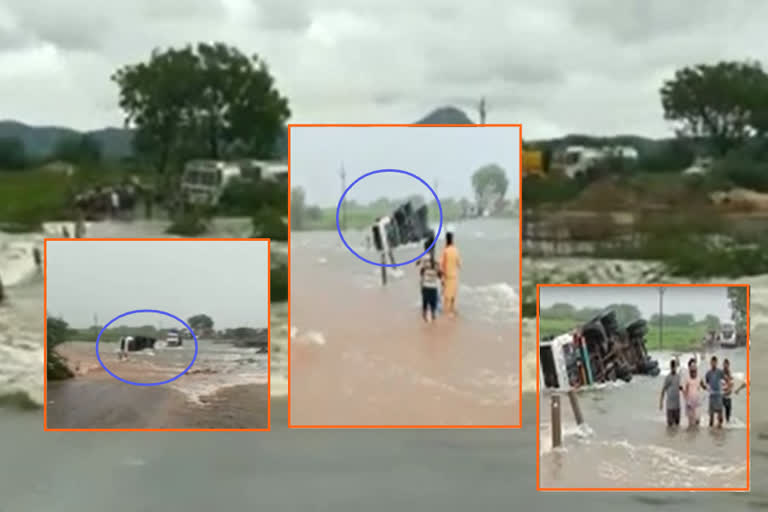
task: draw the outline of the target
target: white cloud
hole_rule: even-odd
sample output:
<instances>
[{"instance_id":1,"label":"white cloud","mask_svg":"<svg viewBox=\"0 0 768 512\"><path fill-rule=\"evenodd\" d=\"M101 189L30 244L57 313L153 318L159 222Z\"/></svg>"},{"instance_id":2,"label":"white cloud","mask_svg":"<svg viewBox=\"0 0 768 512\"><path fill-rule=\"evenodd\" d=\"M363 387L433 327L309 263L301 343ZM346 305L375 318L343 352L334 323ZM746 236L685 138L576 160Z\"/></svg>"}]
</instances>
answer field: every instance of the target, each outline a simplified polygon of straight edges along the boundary
<instances>
[{"instance_id":1,"label":"white cloud","mask_svg":"<svg viewBox=\"0 0 768 512\"><path fill-rule=\"evenodd\" d=\"M0 109L4 116L36 124L62 124L84 129L121 124L116 88L108 78L117 67L146 58L154 47L178 46L200 40L225 42L265 58L276 78L278 86L289 98L296 122L411 122L441 105L452 104L471 109L484 94L489 102L488 122L523 122L525 138L559 135L565 132L668 134L671 128L663 121L658 94L661 81L681 66L724 59L756 58L765 41L761 20L767 19L768 4L736 0L725 6L713 0L680 2L627 0L620 6L609 0L522 2L435 0L381 2L377 0L138 0L128 3L79 0L9 0L0 9Z\"/></svg>"}]
</instances>

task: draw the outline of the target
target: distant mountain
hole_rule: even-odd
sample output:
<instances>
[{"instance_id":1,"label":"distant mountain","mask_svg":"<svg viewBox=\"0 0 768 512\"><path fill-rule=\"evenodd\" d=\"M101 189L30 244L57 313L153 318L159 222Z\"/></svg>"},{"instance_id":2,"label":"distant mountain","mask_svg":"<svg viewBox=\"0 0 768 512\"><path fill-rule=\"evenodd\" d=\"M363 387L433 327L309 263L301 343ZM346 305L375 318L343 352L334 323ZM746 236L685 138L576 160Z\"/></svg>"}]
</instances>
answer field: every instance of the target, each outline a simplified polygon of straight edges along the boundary
<instances>
[{"instance_id":1,"label":"distant mountain","mask_svg":"<svg viewBox=\"0 0 768 512\"><path fill-rule=\"evenodd\" d=\"M415 122L414 124L476 124L461 110L452 106L444 106L434 110L420 120Z\"/></svg>"},{"instance_id":2,"label":"distant mountain","mask_svg":"<svg viewBox=\"0 0 768 512\"><path fill-rule=\"evenodd\" d=\"M23 141L28 155L34 158L43 158L51 153L61 138L84 135L89 135L99 142L105 158L115 160L133 156L132 144L133 130L121 128L107 128L93 131L81 132L66 127L46 126L31 126L15 121L0 121L0 138L16 137ZM562 137L543 140L525 140L525 145L532 148L549 149L571 145L599 146L604 145L629 145L634 147L642 154L650 154L665 150L677 142L673 139L654 139L630 135L620 135L608 137L601 137L578 134L570 134ZM413 124L460 124L468 125L475 124L462 109L448 105L435 109ZM277 141L277 152L283 158L287 157L287 128Z\"/></svg>"},{"instance_id":3,"label":"distant mountain","mask_svg":"<svg viewBox=\"0 0 768 512\"><path fill-rule=\"evenodd\" d=\"M67 127L44 126L31 126L15 121L0 121L0 138L19 138L24 144L27 154L34 158L42 158L50 154L61 139L86 135L93 137L100 144L104 156L109 159L118 159L131 156L133 133L130 129L110 128L85 132L80 132Z\"/></svg>"}]
</instances>

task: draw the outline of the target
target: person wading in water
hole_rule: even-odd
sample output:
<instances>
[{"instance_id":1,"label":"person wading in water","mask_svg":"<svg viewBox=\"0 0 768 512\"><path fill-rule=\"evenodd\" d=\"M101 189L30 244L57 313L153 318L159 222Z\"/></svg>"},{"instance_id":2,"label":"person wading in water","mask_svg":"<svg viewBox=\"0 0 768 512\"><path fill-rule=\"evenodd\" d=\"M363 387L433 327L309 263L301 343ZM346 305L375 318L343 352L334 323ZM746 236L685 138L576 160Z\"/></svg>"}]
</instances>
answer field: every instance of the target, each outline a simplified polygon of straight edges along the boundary
<instances>
[{"instance_id":1,"label":"person wading in water","mask_svg":"<svg viewBox=\"0 0 768 512\"><path fill-rule=\"evenodd\" d=\"M701 404L700 391L705 388L704 384L698 375L695 357L688 360L688 374L685 378L682 389L686 404L686 415L688 419L688 427L692 428L699 425L700 419L700 414L699 409Z\"/></svg>"},{"instance_id":2,"label":"person wading in water","mask_svg":"<svg viewBox=\"0 0 768 512\"><path fill-rule=\"evenodd\" d=\"M716 356L712 356L711 361L711 369L705 375L706 389L709 389L709 426L714 427L714 418L717 417L718 422L717 427L722 429L723 419L723 383L726 379L723 371L718 368L718 361Z\"/></svg>"},{"instance_id":3,"label":"person wading in water","mask_svg":"<svg viewBox=\"0 0 768 512\"><path fill-rule=\"evenodd\" d=\"M439 282L442 274L438 265L434 258L434 251L429 251L425 257L416 264L420 267L420 274L422 301L422 314L425 322L430 323L434 321L436 316L438 301L438 292ZM424 245L426 251L432 244L432 240L427 240Z\"/></svg>"},{"instance_id":4,"label":"person wading in water","mask_svg":"<svg viewBox=\"0 0 768 512\"><path fill-rule=\"evenodd\" d=\"M680 397L681 391L680 376L677 372L677 360L670 360L670 372L665 378L661 393L659 405L659 409L663 409L665 394L666 396L666 409L667 425L671 427L680 425Z\"/></svg>"},{"instance_id":5,"label":"person wading in water","mask_svg":"<svg viewBox=\"0 0 768 512\"><path fill-rule=\"evenodd\" d=\"M458 289L459 273L461 266L461 258L458 250L454 243L454 235L450 232L446 232L446 245L442 253L441 262L440 266L443 276L443 287L444 309L451 317L455 317L456 313L455 303Z\"/></svg>"}]
</instances>

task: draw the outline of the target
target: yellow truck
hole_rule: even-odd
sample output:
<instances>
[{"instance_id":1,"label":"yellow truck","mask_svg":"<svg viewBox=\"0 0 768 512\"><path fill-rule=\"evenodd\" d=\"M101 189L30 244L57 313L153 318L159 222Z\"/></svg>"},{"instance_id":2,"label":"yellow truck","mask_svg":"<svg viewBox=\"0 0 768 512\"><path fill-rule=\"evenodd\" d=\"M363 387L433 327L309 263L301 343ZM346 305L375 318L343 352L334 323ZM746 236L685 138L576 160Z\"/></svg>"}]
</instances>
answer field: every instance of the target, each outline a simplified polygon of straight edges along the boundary
<instances>
[{"instance_id":1,"label":"yellow truck","mask_svg":"<svg viewBox=\"0 0 768 512\"><path fill-rule=\"evenodd\" d=\"M523 150L522 155L522 174L523 178L534 175L543 176L545 175L543 164L543 151Z\"/></svg>"}]
</instances>

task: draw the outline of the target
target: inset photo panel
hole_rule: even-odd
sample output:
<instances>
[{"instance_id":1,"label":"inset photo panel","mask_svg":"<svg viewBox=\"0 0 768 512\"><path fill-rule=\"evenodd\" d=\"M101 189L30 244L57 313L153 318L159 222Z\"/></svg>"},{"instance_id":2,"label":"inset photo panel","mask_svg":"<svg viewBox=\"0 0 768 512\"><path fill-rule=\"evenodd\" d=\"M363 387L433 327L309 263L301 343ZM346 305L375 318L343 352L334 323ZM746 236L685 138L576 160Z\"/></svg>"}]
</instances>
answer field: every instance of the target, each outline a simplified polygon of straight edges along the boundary
<instances>
[{"instance_id":1,"label":"inset photo panel","mask_svg":"<svg viewBox=\"0 0 768 512\"><path fill-rule=\"evenodd\" d=\"M541 491L750 491L750 396L749 285L737 284L541 285L537 287L538 302L537 399L537 489Z\"/></svg>"},{"instance_id":2,"label":"inset photo panel","mask_svg":"<svg viewBox=\"0 0 768 512\"><path fill-rule=\"evenodd\" d=\"M270 426L270 241L266 239L49 239L45 240L45 430L268 430Z\"/></svg>"},{"instance_id":3,"label":"inset photo panel","mask_svg":"<svg viewBox=\"0 0 768 512\"><path fill-rule=\"evenodd\" d=\"M521 247L520 241L521 129L520 125L290 125L289 130L289 164L291 180L290 257L289 426L296 428L517 428L521 427L520 354L520 293Z\"/></svg>"}]
</instances>

